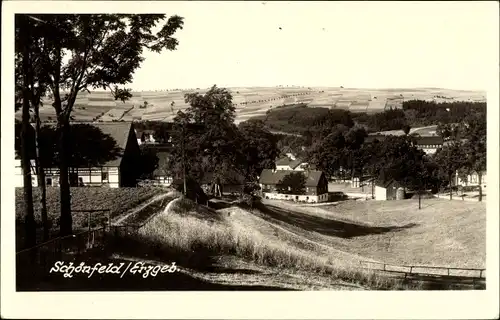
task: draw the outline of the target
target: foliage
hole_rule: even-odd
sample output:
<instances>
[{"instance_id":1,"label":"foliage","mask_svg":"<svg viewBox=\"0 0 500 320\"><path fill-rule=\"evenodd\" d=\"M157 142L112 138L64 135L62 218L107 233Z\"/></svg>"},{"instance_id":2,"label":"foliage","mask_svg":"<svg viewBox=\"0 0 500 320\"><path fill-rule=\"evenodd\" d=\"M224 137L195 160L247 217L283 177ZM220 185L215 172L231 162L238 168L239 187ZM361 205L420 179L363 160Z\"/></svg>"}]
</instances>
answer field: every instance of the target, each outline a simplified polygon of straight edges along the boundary
<instances>
[{"instance_id":1,"label":"foliage","mask_svg":"<svg viewBox=\"0 0 500 320\"><path fill-rule=\"evenodd\" d=\"M68 137L70 158L69 163L71 167L86 167L99 166L109 161L116 159L120 154L121 150L114 138L107 134L104 134L98 127L87 124L78 123L71 126ZM51 125L46 125L41 127L40 138L40 149L42 166L46 168L51 167L55 167L58 165L59 151L56 144L58 135L57 128ZM34 132L32 131L30 135L30 153L34 155ZM15 132L16 142L19 141L20 129L17 123ZM17 142L15 147L17 152L20 147Z\"/></svg>"},{"instance_id":2,"label":"foliage","mask_svg":"<svg viewBox=\"0 0 500 320\"><path fill-rule=\"evenodd\" d=\"M264 127L264 123L260 121L255 121L253 122L244 122L240 124L238 128L243 140L241 146L243 155L245 156L246 176L249 181L256 181L263 169L273 169L275 166L275 160L278 155L278 150L275 137Z\"/></svg>"},{"instance_id":3,"label":"foliage","mask_svg":"<svg viewBox=\"0 0 500 320\"><path fill-rule=\"evenodd\" d=\"M272 110L265 117L257 118L263 120L266 126L272 130L283 132L301 134L306 134L309 130L313 136L322 135L327 135L332 127L338 124L342 124L348 127L352 127L354 124L350 112L344 110L321 108L309 108L305 105L301 104L293 107L279 108Z\"/></svg>"},{"instance_id":4,"label":"foliage","mask_svg":"<svg viewBox=\"0 0 500 320\"><path fill-rule=\"evenodd\" d=\"M306 179L305 175L301 172L291 172L284 176L278 183L276 187L279 193L288 194L300 195L305 193L306 188L305 187Z\"/></svg>"},{"instance_id":5,"label":"foliage","mask_svg":"<svg viewBox=\"0 0 500 320\"><path fill-rule=\"evenodd\" d=\"M174 50L178 43L173 36L177 29L182 28L183 20L180 16L172 16L165 21L165 15L157 14L52 14L27 15L16 15L15 39L16 57L29 55L34 63L30 64L31 79L37 79L38 85L32 87L32 96L34 88L48 88L54 101L52 105L55 109L59 136L59 154L61 186L61 235L72 234L68 168L70 156L68 139L71 114L79 91L98 88L109 89L116 100L125 101L131 97L130 89L118 87L130 83L134 72L144 59L143 55L144 49L160 53L163 49ZM161 21L165 22L155 34L152 31ZM20 64L16 63L16 73L21 74ZM27 74L25 63L22 74Z\"/></svg>"}]
</instances>

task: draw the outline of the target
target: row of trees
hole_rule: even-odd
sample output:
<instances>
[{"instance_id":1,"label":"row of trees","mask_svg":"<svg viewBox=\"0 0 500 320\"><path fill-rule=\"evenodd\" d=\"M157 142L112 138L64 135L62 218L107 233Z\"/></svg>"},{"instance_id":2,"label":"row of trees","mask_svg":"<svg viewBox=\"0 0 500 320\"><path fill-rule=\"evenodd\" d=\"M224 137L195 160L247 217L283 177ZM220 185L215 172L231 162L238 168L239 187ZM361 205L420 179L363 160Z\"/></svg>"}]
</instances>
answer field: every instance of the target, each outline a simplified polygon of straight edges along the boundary
<instances>
[{"instance_id":1,"label":"row of trees","mask_svg":"<svg viewBox=\"0 0 500 320\"><path fill-rule=\"evenodd\" d=\"M336 126L329 135L313 144L307 151L307 158L309 162L324 172L330 177L337 177L347 172L351 177L360 177L367 175L377 178L388 179L392 178L409 188L419 192L431 189L435 190L447 186L452 187L456 172L464 181L469 174L477 173L479 177L479 201L482 197L481 180L482 174L486 169L486 119L484 113L470 114L461 122L457 124L451 129L445 125L440 125L441 133L446 139L445 145L432 156L428 156L416 146L416 136L409 135L409 127L405 127L406 136L388 136L381 141L375 140L369 143L365 142L368 132L362 127L355 126L351 128Z\"/></svg>"},{"instance_id":2,"label":"row of trees","mask_svg":"<svg viewBox=\"0 0 500 320\"><path fill-rule=\"evenodd\" d=\"M72 234L72 223L68 168L71 160L70 125L71 116L78 93L93 88L109 89L117 100L125 101L131 97L131 90L121 87L131 82L134 72L144 59L143 54L146 49L155 52L176 49L178 42L173 36L183 24L183 19L178 16L167 17L159 14L57 14L20 14L15 16L15 60L16 108L22 108L21 134L21 153L24 187L26 246L33 246L36 241L36 231L33 206L29 149L30 111L34 112L36 136L41 129L38 109L41 105L41 97L48 95L53 101L52 105L56 113L56 128L57 156L60 173L60 236ZM39 163L37 155L37 170L43 191L44 187L43 168ZM46 221L46 208L41 218ZM159 31L153 32L159 26Z\"/></svg>"},{"instance_id":3,"label":"row of trees","mask_svg":"<svg viewBox=\"0 0 500 320\"><path fill-rule=\"evenodd\" d=\"M290 133L296 133L304 135L311 135L315 138L322 136L334 126L340 124L349 127L356 125L362 126L369 132L392 130L401 130L408 126L414 127L441 124L452 124L461 122L472 113L486 116L486 103L476 102L449 102L439 103L420 100L403 101L403 109L390 109L371 114L363 113L354 113L344 110L321 108L309 108L303 104L295 106L288 106L268 111L267 116L257 118L263 120L270 129Z\"/></svg>"}]
</instances>

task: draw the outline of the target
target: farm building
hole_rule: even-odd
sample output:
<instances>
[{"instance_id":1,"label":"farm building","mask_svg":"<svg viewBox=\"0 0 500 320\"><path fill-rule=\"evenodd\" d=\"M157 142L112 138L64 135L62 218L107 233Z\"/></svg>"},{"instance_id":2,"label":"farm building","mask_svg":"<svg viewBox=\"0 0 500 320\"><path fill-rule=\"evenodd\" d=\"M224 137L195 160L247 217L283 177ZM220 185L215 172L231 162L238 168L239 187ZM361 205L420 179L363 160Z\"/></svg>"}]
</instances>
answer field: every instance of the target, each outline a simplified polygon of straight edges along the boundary
<instances>
[{"instance_id":1,"label":"farm building","mask_svg":"<svg viewBox=\"0 0 500 320\"><path fill-rule=\"evenodd\" d=\"M131 123L121 122L102 122L90 124L99 129L103 134L108 136L115 141L118 150L114 159L106 161L99 166L91 167L75 167L69 168L69 178L71 186L106 186L114 188L121 187L135 187L140 168L137 163L140 153L140 151L135 132ZM46 186L59 186L59 168L45 168L46 182ZM16 154L15 179L15 187L23 187L23 178L20 157ZM33 185L37 186L36 177L33 179Z\"/></svg>"},{"instance_id":2,"label":"farm building","mask_svg":"<svg viewBox=\"0 0 500 320\"><path fill-rule=\"evenodd\" d=\"M466 178L461 178L457 171L456 175L455 180L456 185L461 186L479 186L479 177L477 173L468 174ZM481 176L481 186L483 189L486 188L487 178L486 180L487 175L486 171L484 171Z\"/></svg>"},{"instance_id":3,"label":"farm building","mask_svg":"<svg viewBox=\"0 0 500 320\"><path fill-rule=\"evenodd\" d=\"M156 143L155 136L154 138L155 132L154 130L140 130L136 129L135 132L136 132L137 140L137 141L139 145L146 144L152 144Z\"/></svg>"},{"instance_id":4,"label":"farm building","mask_svg":"<svg viewBox=\"0 0 500 320\"><path fill-rule=\"evenodd\" d=\"M442 137L438 136L420 136L422 137L417 137L416 142L416 146L427 154L432 154L436 153L437 150L443 146L443 141Z\"/></svg>"},{"instance_id":5,"label":"farm building","mask_svg":"<svg viewBox=\"0 0 500 320\"><path fill-rule=\"evenodd\" d=\"M200 184L203 189L206 193L215 193L215 182L218 181L221 188L221 194L237 194L242 192L244 187L245 181L244 176L233 170L225 172L224 176L220 179L214 178L214 173L210 172L205 173L201 179Z\"/></svg>"},{"instance_id":6,"label":"farm building","mask_svg":"<svg viewBox=\"0 0 500 320\"><path fill-rule=\"evenodd\" d=\"M295 171L303 171L307 168L308 164L301 159L295 158L292 154L288 154L284 157L279 159L275 162L276 168L276 170Z\"/></svg>"},{"instance_id":7,"label":"farm building","mask_svg":"<svg viewBox=\"0 0 500 320\"><path fill-rule=\"evenodd\" d=\"M375 183L375 200L400 200L404 199L404 189L402 185L393 179L385 180L378 179Z\"/></svg>"},{"instance_id":8,"label":"farm building","mask_svg":"<svg viewBox=\"0 0 500 320\"><path fill-rule=\"evenodd\" d=\"M169 157L170 152L161 151L156 153L156 155L158 159L158 166L154 171L152 175L153 180L155 185L157 185L170 186L173 181L173 180L172 176L168 173L167 168L167 164Z\"/></svg>"},{"instance_id":9,"label":"farm building","mask_svg":"<svg viewBox=\"0 0 500 320\"><path fill-rule=\"evenodd\" d=\"M430 155L436 153L437 150L443 146L443 141L442 137L438 136L416 136L416 146L420 149L424 151L425 153ZM386 135L382 134L375 134L373 135L368 135L365 139L365 143L370 143L376 140L381 141L385 139L389 134Z\"/></svg>"},{"instance_id":10,"label":"farm building","mask_svg":"<svg viewBox=\"0 0 500 320\"><path fill-rule=\"evenodd\" d=\"M292 172L285 170L278 170L264 169L259 179L259 184L262 191L262 196L268 199L275 199L311 202L311 203L328 201L328 182L325 175L322 171L311 170L303 171L298 171L305 175L305 191L301 194L290 194L280 193L279 188L278 188L284 178Z\"/></svg>"}]
</instances>

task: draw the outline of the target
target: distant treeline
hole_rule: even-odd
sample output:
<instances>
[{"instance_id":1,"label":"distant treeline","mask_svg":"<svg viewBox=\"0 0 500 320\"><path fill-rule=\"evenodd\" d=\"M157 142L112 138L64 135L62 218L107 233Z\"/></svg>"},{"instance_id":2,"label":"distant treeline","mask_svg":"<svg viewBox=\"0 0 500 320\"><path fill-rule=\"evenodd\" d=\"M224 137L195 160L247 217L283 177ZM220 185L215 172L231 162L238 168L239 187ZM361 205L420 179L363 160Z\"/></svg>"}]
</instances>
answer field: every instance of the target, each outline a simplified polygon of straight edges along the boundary
<instances>
[{"instance_id":1,"label":"distant treeline","mask_svg":"<svg viewBox=\"0 0 500 320\"><path fill-rule=\"evenodd\" d=\"M301 134L307 136L319 137L336 125L344 125L350 128L355 125L363 126L368 133L372 132L392 130L401 130L406 126L415 127L441 124L456 123L462 121L470 113L486 113L486 102L446 102L440 103L418 100L410 100L403 103L402 109L392 109L373 114L361 113L353 113L347 110L320 108L309 108L303 104L269 111L265 116L260 116L256 118L264 121L268 129L285 132Z\"/></svg>"}]
</instances>

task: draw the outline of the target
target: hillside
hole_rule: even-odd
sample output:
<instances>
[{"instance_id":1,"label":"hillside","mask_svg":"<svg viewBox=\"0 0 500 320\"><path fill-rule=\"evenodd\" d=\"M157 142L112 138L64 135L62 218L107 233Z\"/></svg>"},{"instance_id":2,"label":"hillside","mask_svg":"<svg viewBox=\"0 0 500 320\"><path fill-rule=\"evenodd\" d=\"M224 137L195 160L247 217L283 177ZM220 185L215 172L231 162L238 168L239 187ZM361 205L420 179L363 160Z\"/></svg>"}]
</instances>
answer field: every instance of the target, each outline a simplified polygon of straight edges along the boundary
<instances>
[{"instance_id":1,"label":"hillside","mask_svg":"<svg viewBox=\"0 0 500 320\"><path fill-rule=\"evenodd\" d=\"M382 111L387 107L399 107L404 100L415 99L442 102L465 101L485 101L485 92L465 91L432 88L412 89L367 89L320 87L247 87L245 88L229 88L233 96L233 102L236 108L236 121L240 122L256 116L263 115L269 110L278 106L304 103L311 107L318 107L344 109L353 112L365 112L370 113ZM208 89L172 90L132 92L133 96L128 102L115 101L109 92L102 91L82 92L78 95L73 113L75 121L100 121L167 120L172 119L172 110L176 112L187 108L184 98L184 94L190 92L204 92ZM44 100L40 113L43 121L55 121L55 114L50 100ZM145 101L149 105L145 108L141 108ZM20 118L20 111L15 116Z\"/></svg>"},{"instance_id":2,"label":"hillside","mask_svg":"<svg viewBox=\"0 0 500 320\"><path fill-rule=\"evenodd\" d=\"M485 203L464 203L457 201L451 202L439 199L425 200L422 211L413 200L385 202L368 201L364 202L346 201L339 204L320 208L279 201L267 201L253 210L244 209L230 204L216 211L179 200L162 214L158 215L139 231L139 235L129 238L129 243L116 255L124 259L148 259L160 263L167 257L176 261L184 274L216 284L274 287L278 289L313 290L325 289L350 290L392 288L401 288L408 285L360 269L360 261L384 262L399 265L425 265L482 268L485 264Z\"/></svg>"}]
</instances>

